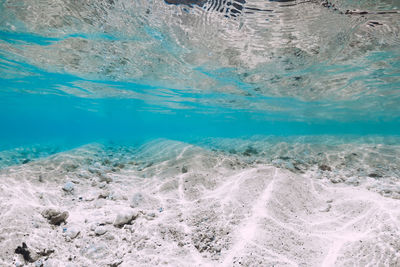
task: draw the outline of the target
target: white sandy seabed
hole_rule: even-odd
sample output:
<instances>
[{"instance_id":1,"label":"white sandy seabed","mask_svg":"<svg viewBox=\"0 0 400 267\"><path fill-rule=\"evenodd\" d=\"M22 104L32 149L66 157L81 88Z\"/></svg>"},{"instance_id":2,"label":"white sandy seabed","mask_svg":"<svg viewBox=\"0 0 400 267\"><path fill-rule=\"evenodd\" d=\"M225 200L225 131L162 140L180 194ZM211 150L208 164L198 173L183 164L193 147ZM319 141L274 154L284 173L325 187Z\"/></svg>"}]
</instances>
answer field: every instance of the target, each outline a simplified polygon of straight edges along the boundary
<instances>
[{"instance_id":1,"label":"white sandy seabed","mask_svg":"<svg viewBox=\"0 0 400 267\"><path fill-rule=\"evenodd\" d=\"M210 140L207 145L198 146L170 140L155 140L138 147L112 146L93 144L3 168L0 173L0 266L252 266L400 266L400 219L399 146L391 145L296 145L285 142L265 143L240 140ZM4 161L11 152L3 151L1 155Z\"/></svg>"}]
</instances>

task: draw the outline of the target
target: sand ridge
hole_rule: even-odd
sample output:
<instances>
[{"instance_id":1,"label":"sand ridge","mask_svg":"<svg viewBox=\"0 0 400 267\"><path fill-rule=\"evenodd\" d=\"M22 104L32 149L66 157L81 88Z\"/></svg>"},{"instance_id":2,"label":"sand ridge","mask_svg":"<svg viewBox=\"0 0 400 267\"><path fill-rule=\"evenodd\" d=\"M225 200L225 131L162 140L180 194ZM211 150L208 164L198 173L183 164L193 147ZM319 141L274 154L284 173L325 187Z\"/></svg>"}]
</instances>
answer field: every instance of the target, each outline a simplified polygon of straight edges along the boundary
<instances>
[{"instance_id":1,"label":"sand ridge","mask_svg":"<svg viewBox=\"0 0 400 267\"><path fill-rule=\"evenodd\" d=\"M319 179L312 175L312 168L303 172L277 166L261 160L254 155L245 155L238 153L226 153L172 140L155 140L138 147L122 147L93 144L84 146L21 165L10 166L0 171L0 240L2 244L0 251L0 266L155 266L160 265L177 266L400 266L400 212L398 199L383 196L363 186L356 186L346 183L334 183L329 179ZM60 226L53 225L41 214L48 208L68 212L69 216ZM24 242L28 246L32 262L26 261L14 250Z\"/></svg>"}]
</instances>

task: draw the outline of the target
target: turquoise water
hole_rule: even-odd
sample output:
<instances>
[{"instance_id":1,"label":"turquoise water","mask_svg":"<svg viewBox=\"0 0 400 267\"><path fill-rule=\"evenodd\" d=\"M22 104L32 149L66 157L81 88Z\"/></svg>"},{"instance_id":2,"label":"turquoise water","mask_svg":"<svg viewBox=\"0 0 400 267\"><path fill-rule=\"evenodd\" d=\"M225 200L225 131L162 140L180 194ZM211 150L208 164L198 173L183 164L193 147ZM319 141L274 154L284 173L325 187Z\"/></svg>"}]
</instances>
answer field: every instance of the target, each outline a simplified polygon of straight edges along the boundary
<instances>
[{"instance_id":1,"label":"turquoise water","mask_svg":"<svg viewBox=\"0 0 400 267\"><path fill-rule=\"evenodd\" d=\"M0 4L0 146L12 146L26 143L45 142L60 139L75 143L85 143L101 139L118 140L160 137L182 140L201 137L233 137L257 135L400 135L400 18L398 1L333 1L329 2L273 1L236 1L240 8L236 12L228 11L231 1L221 2L218 8L210 1L199 1L199 5L168 4L161 0L147 1L87 1L80 3L73 1L10 1L2 0Z\"/></svg>"}]
</instances>

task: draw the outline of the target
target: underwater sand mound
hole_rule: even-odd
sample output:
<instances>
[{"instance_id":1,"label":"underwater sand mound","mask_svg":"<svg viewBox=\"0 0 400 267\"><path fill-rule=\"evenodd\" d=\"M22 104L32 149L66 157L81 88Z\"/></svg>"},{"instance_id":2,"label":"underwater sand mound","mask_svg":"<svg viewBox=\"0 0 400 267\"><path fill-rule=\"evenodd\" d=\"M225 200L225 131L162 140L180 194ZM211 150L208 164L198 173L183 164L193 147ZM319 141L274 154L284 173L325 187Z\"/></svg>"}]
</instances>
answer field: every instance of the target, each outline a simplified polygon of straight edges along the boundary
<instances>
[{"instance_id":1,"label":"underwater sand mound","mask_svg":"<svg viewBox=\"0 0 400 267\"><path fill-rule=\"evenodd\" d=\"M155 266L159 265L184 266L362 266L366 264L392 266L400 265L400 228L399 200L382 196L364 187L341 183L333 183L328 179L317 179L306 172L296 172L250 156L219 150L211 150L191 144L168 140L155 140L138 147L121 147L108 145L92 144L20 165L8 167L0 171L0 238L2 245L0 251L0 266L25 265L30 266Z\"/></svg>"}]
</instances>

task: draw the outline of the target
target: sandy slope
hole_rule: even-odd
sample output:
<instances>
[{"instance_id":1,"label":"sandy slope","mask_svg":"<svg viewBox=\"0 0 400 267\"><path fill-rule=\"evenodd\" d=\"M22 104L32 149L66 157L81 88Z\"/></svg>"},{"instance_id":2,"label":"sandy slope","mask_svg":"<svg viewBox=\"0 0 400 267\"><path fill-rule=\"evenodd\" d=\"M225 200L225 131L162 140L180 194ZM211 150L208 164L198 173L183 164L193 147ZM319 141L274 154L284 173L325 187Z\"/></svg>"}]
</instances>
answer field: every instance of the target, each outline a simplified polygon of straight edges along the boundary
<instances>
[{"instance_id":1,"label":"sandy slope","mask_svg":"<svg viewBox=\"0 0 400 267\"><path fill-rule=\"evenodd\" d=\"M108 147L100 145L89 145L22 165L5 168L0 173L0 266L22 265L43 266L148 266L159 265L182 266L400 266L400 200L386 197L362 187L356 187L343 183L333 183L328 179L316 179L307 171L300 173L236 155L207 150L196 146L168 140L156 140L138 148ZM49 207L70 213L66 223L59 226L52 225L40 214ZM15 254L15 250L24 241L29 249L32 263L25 262L21 255ZM129 217L130 223L117 225L124 216Z\"/></svg>"}]
</instances>

